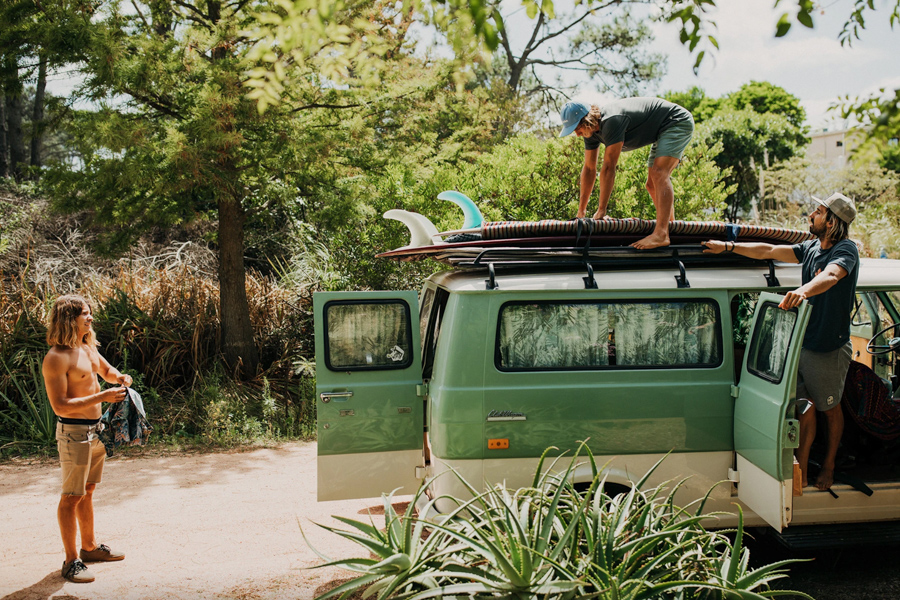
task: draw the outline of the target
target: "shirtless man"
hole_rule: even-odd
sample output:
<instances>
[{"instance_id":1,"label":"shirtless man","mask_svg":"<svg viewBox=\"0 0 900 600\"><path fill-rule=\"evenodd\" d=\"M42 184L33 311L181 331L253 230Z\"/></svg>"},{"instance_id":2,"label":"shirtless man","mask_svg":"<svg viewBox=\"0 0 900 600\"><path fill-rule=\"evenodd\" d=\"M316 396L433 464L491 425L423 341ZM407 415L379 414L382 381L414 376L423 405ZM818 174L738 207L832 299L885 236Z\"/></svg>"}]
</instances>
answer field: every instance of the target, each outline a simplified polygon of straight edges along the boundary
<instances>
[{"instance_id":1,"label":"shirtless man","mask_svg":"<svg viewBox=\"0 0 900 600\"><path fill-rule=\"evenodd\" d=\"M125 555L95 541L92 494L100 480L106 455L104 447L97 437L102 402L120 402L126 398L125 386L101 390L97 376L110 383L128 386L132 385L132 378L112 367L98 352L96 339L92 326L93 319L90 304L81 296L67 295L58 298L49 317L47 341L51 348L44 359L42 371L49 401L58 419L56 434L62 470L62 493L57 514L65 555L61 576L72 582L85 583L95 580L84 562L114 561L123 560ZM76 532L81 529L81 551L76 553Z\"/></svg>"}]
</instances>

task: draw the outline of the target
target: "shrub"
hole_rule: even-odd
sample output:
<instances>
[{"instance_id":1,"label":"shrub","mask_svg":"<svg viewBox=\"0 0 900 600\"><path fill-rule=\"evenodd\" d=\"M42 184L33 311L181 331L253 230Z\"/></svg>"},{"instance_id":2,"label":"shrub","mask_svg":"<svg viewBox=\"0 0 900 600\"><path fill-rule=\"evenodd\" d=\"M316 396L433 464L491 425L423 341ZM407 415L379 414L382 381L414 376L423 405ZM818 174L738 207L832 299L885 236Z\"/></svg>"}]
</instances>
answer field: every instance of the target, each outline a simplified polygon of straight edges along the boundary
<instances>
[{"instance_id":1,"label":"shrub","mask_svg":"<svg viewBox=\"0 0 900 600\"><path fill-rule=\"evenodd\" d=\"M807 594L769 589L770 582L786 577L787 560L750 570L748 549L743 546L743 519L741 513L733 542L723 533L705 530L700 522L713 516L702 512L703 501L689 511L674 505L676 485L642 489L650 473L625 493L612 496L605 491L605 475L597 467L586 445L582 445L595 475L587 491L578 491L570 479L579 458L577 453L567 466L557 469L559 458L544 471L545 454L538 466L531 487L513 490L500 485L480 493L469 485L473 498L467 501L456 500L458 507L437 523L415 518L415 506L426 492L422 487L403 515L394 513L391 494L384 497L386 529L342 517L334 517L353 529L324 528L361 545L375 557L331 561L322 566L337 565L355 572L357 577L321 595L318 600L347 597L364 588L363 596L384 599L467 598L597 598L623 600L653 599L764 598L790 594L808 599ZM424 504L428 511L437 498Z\"/></svg>"}]
</instances>

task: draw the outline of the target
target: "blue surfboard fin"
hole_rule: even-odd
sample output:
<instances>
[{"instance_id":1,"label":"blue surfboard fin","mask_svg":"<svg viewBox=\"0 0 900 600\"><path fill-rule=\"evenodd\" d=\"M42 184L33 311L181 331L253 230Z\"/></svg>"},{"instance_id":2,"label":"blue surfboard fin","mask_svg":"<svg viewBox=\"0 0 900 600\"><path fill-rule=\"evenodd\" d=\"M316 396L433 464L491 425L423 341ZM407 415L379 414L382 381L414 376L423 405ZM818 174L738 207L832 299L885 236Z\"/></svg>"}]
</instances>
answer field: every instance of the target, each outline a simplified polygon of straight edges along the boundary
<instances>
[{"instance_id":1,"label":"blue surfboard fin","mask_svg":"<svg viewBox=\"0 0 900 600\"><path fill-rule=\"evenodd\" d=\"M444 243L439 235L436 227L428 218L421 214L399 209L393 209L385 212L383 216L386 218L400 221L406 225L410 234L410 243L402 248L414 248L435 245Z\"/></svg>"},{"instance_id":2,"label":"blue surfboard fin","mask_svg":"<svg viewBox=\"0 0 900 600\"><path fill-rule=\"evenodd\" d=\"M462 229L480 228L483 224L484 220L478 208L472 200L465 195L457 191L449 190L440 193L437 198L455 203L462 208L464 215L464 223Z\"/></svg>"}]
</instances>

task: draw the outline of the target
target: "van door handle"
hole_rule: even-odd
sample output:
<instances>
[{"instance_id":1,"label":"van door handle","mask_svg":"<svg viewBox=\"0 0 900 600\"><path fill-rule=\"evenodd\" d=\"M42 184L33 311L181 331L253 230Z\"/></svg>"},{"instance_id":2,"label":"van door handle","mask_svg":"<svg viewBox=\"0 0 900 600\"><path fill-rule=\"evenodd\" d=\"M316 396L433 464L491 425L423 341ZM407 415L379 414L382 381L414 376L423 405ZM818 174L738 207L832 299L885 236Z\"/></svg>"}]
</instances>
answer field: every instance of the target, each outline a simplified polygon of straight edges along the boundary
<instances>
[{"instance_id":1,"label":"van door handle","mask_svg":"<svg viewBox=\"0 0 900 600\"><path fill-rule=\"evenodd\" d=\"M349 398L353 396L353 391L346 391L344 392L326 392L320 393L320 397L323 403L329 403L332 399L336 399L340 398L339 402L344 401Z\"/></svg>"}]
</instances>

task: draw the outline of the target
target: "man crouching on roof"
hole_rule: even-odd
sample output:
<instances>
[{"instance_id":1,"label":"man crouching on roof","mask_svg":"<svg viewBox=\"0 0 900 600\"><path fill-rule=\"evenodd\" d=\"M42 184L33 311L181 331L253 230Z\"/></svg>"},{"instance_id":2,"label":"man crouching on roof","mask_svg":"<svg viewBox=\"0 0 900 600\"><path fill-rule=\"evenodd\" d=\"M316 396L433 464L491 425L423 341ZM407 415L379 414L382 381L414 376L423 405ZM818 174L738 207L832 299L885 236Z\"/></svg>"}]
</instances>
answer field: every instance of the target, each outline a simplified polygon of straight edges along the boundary
<instances>
[{"instance_id":1,"label":"man crouching on roof","mask_svg":"<svg viewBox=\"0 0 900 600\"><path fill-rule=\"evenodd\" d=\"M90 305L82 296L66 295L57 299L49 317L47 341L51 348L44 359L42 370L49 401L58 419L56 434L62 471L62 493L57 514L65 555L61 576L75 583L93 582L94 578L84 562L115 561L124 559L125 555L95 541L92 497L96 484L100 482L106 455L104 446L98 439L102 402L120 402L126 398L126 387L111 388L101 391L97 376L110 383L131 386L132 378L111 366L97 351L98 344L92 326L93 319ZM76 554L76 532L81 531L81 550Z\"/></svg>"},{"instance_id":2,"label":"man crouching on roof","mask_svg":"<svg viewBox=\"0 0 900 600\"><path fill-rule=\"evenodd\" d=\"M786 293L779 307L790 310L807 298L812 308L800 354L796 398L811 400L817 410L825 414L828 430L827 450L815 486L821 490L828 490L833 482L835 459L844 426L842 411L839 406L851 358L850 325L859 268L859 257L856 245L848 239L850 224L858 214L854 202L838 192L823 201L815 197L816 207L809 215L810 232L819 238L794 245L778 245L713 241L705 242L707 253L731 252L756 259L772 259L789 263L802 263L802 286ZM804 488L808 483L808 465L811 446L816 435L816 418L807 401L800 410L800 443L797 453Z\"/></svg>"},{"instance_id":3,"label":"man crouching on roof","mask_svg":"<svg viewBox=\"0 0 900 600\"><path fill-rule=\"evenodd\" d=\"M621 152L634 150L652 144L648 162L647 189L656 209L656 225L650 235L632 244L637 249L650 249L669 245L668 227L670 221L674 220L674 193L671 177L692 137L694 129L693 119L689 111L678 105L659 98L636 97L617 100L600 106L574 102L566 103L560 114L564 126L559 136L566 136L574 132L585 140L585 160L580 179L579 207L576 218L584 218L597 176L600 143L605 146L602 164L599 175L599 206L592 218L597 219L606 218L607 208L615 183L616 168Z\"/></svg>"}]
</instances>

